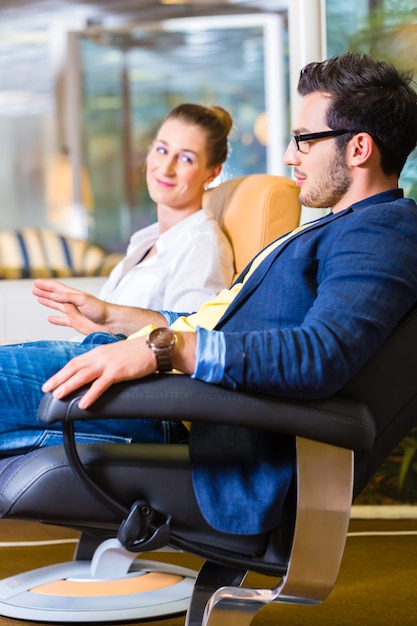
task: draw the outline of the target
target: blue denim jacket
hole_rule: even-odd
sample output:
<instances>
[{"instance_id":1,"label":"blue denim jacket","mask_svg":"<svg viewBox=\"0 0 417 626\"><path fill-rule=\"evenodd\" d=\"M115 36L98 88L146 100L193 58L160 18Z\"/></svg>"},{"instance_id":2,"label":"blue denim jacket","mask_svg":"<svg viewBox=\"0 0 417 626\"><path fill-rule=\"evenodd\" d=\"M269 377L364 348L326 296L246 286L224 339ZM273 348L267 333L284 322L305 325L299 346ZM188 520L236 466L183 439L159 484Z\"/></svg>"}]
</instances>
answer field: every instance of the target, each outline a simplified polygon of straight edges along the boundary
<instances>
[{"instance_id":1,"label":"blue denim jacket","mask_svg":"<svg viewBox=\"0 0 417 626\"><path fill-rule=\"evenodd\" d=\"M265 259L247 282L216 327L221 332L224 345L221 366L210 367L210 348L218 355L219 334L198 329L200 351L204 349L204 361L197 360L195 377L232 388L296 399L322 398L331 395L341 388L374 353L417 299L417 207L413 200L403 198L402 190L391 190L360 202L341 212L324 217L280 246ZM227 532L257 533L275 526L282 515L281 507L292 478L292 445L287 442L288 449L269 434L248 432L226 433L227 429L211 425L209 438L206 427L195 424L192 429L191 448L194 486L200 506L208 522L217 529ZM204 461L210 452L212 458L209 467Z\"/></svg>"}]
</instances>

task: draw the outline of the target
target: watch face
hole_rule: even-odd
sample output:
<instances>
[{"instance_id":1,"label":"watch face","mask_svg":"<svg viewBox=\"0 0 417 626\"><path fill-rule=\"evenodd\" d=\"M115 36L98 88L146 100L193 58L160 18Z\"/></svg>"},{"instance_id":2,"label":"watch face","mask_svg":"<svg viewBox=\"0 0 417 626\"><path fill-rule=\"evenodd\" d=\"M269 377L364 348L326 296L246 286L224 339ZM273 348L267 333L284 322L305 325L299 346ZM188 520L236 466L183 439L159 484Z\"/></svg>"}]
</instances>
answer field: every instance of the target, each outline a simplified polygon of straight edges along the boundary
<instances>
[{"instance_id":1,"label":"watch face","mask_svg":"<svg viewBox=\"0 0 417 626\"><path fill-rule=\"evenodd\" d=\"M158 328L152 331L149 336L148 341L149 344L157 348L165 348L172 347L175 343L176 338L175 334L172 330L168 328L162 327L163 328Z\"/></svg>"}]
</instances>

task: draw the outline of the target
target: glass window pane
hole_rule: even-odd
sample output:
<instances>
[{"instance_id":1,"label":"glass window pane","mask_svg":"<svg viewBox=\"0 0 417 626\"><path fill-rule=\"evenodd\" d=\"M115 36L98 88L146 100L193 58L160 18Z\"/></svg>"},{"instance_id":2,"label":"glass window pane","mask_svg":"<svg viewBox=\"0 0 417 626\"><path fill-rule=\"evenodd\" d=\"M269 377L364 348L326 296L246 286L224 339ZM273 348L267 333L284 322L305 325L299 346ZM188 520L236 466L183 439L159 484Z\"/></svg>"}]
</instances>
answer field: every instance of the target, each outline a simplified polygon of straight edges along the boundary
<instances>
[{"instance_id":1,"label":"glass window pane","mask_svg":"<svg viewBox=\"0 0 417 626\"><path fill-rule=\"evenodd\" d=\"M391 62L397 67L403 69L413 68L417 74L417 58L415 52L417 48L417 6L415 0L370 0L366 2L357 0L347 3L342 0L326 0L327 42L328 56L340 54L348 50L358 51L364 53L372 53L375 57ZM417 151L415 150L408 159L401 176L400 183L404 190L406 195L417 200Z\"/></svg>"},{"instance_id":2,"label":"glass window pane","mask_svg":"<svg viewBox=\"0 0 417 626\"><path fill-rule=\"evenodd\" d=\"M352 0L349 4L339 0L326 0L327 14L327 39L329 56L342 53L348 50L355 50L365 53L371 52L375 57L391 62L399 68L406 69L413 68L417 74L417 59L415 53L417 46L417 7L414 0L370 0L367 4L359 0ZM415 504L415 489L417 474L415 463L405 464L417 447L417 431L415 428L395 449L356 501L356 504ZM417 149L409 157L400 179L400 183L406 195L417 200ZM399 478L406 467L403 485Z\"/></svg>"},{"instance_id":3,"label":"glass window pane","mask_svg":"<svg viewBox=\"0 0 417 626\"><path fill-rule=\"evenodd\" d=\"M267 127L268 93L265 83L267 49L264 20L252 19L240 27L233 18L229 26L224 18L222 28L206 19L204 29L192 20L173 20L157 27L121 32L104 32L91 36L80 34L79 51L82 73L82 107L81 124L83 177L88 180L91 196L88 225L89 238L108 248L123 250L132 233L155 219L153 204L148 197L144 172L147 150L158 125L171 108L182 102L196 102L204 104L220 104L231 112L235 123L230 139L231 152L223 173L228 178L255 172L268 172L268 144L272 143ZM280 50L282 61L275 63L274 85L279 84L278 100L286 101L285 77L280 68L284 66L284 50ZM279 153L283 155L284 137L275 135L274 142L280 144ZM283 107L275 106L275 117L284 117ZM282 23L277 16L271 16L279 29ZM272 126L277 129L286 124L280 120ZM275 41L281 40L277 29Z\"/></svg>"}]
</instances>

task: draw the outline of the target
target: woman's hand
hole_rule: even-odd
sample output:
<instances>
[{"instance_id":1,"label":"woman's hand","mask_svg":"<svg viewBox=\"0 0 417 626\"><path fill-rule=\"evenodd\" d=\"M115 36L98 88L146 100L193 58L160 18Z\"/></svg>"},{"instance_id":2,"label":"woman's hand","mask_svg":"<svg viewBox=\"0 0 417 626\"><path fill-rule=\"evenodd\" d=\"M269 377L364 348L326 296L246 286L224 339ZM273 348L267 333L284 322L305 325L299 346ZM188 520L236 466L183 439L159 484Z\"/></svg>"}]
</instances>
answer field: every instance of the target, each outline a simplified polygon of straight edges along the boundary
<instances>
[{"instance_id":1,"label":"woman's hand","mask_svg":"<svg viewBox=\"0 0 417 626\"><path fill-rule=\"evenodd\" d=\"M53 324L61 326L70 327L85 335L98 331L105 332L110 332L108 315L109 305L105 302L86 292L72 288L56 280L40 279L35 280L32 292L37 298L39 303L50 308L60 312L64 316L57 316L53 315L48 317L48 321Z\"/></svg>"},{"instance_id":2,"label":"woman's hand","mask_svg":"<svg viewBox=\"0 0 417 626\"><path fill-rule=\"evenodd\" d=\"M164 316L157 311L136 307L124 306L106 302L86 292L70 287L56 280L38 279L34 281L33 293L41 304L60 312L64 316L49 316L48 321L53 324L72 328L85 335L95 332L104 332L112 334L120 333L127 336L150 324L157 326L167 326L167 322Z\"/></svg>"}]
</instances>

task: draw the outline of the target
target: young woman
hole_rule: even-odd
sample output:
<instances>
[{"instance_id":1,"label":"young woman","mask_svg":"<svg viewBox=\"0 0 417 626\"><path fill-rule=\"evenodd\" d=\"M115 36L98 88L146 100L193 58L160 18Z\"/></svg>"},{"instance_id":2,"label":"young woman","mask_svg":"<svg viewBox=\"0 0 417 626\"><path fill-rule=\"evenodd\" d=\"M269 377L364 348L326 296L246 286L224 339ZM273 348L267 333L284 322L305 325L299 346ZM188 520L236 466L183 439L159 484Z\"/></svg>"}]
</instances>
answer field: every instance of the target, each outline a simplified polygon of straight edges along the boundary
<instances>
[{"instance_id":1,"label":"young woman","mask_svg":"<svg viewBox=\"0 0 417 626\"><path fill-rule=\"evenodd\" d=\"M146 177L149 195L156 204L158 222L133 234L125 258L114 270L99 295L102 299L119 304L144 307L180 310L195 310L203 302L230 284L233 276L233 259L231 247L226 237L211 214L202 209L202 199L205 188L219 175L228 154L228 136L232 126L232 118L225 109L215 106L208 107L195 104L181 104L172 110L162 123L150 148L146 164Z\"/></svg>"},{"instance_id":2,"label":"young woman","mask_svg":"<svg viewBox=\"0 0 417 626\"><path fill-rule=\"evenodd\" d=\"M157 222L133 234L124 259L115 267L99 294L99 299L116 304L135 307L181 311L192 311L230 285L234 274L233 253L229 242L211 213L202 209L202 199L205 188L220 174L228 155L228 136L233 124L230 114L221 107L184 103L174 108L162 122L150 147L146 163L146 177L149 195L156 204ZM36 280L34 291L35 296L45 292L75 294L80 292L55 280ZM76 327L71 319L72 305L60 308L66 317L50 316L50 321L58 325L71 326L86 335L93 329ZM49 306L49 302L39 297L40 302Z\"/></svg>"}]
</instances>

